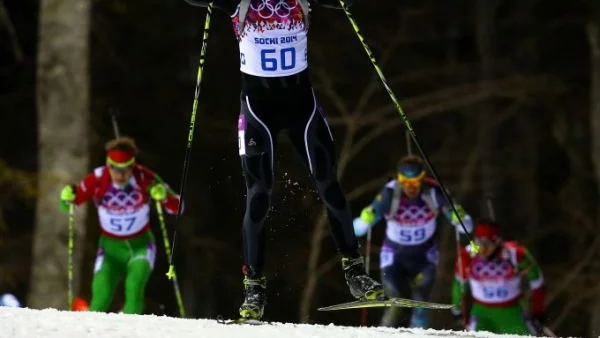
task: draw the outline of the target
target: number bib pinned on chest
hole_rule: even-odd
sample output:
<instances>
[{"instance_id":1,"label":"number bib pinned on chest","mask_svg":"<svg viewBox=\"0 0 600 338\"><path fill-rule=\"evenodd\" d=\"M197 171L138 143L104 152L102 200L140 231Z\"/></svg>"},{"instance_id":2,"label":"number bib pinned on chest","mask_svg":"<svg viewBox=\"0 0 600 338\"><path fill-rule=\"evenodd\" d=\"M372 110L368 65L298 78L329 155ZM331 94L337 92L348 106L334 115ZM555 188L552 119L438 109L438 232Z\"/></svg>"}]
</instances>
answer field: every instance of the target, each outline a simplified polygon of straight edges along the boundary
<instances>
[{"instance_id":1,"label":"number bib pinned on chest","mask_svg":"<svg viewBox=\"0 0 600 338\"><path fill-rule=\"evenodd\" d=\"M244 73L256 76L267 77L279 77L297 74L307 68L308 55L307 46L307 28L304 21L304 14L302 8L297 0L252 0L246 15L243 28L238 35L240 54L240 70ZM237 27L238 21L237 16L233 18L234 28Z\"/></svg>"},{"instance_id":2,"label":"number bib pinned on chest","mask_svg":"<svg viewBox=\"0 0 600 338\"><path fill-rule=\"evenodd\" d=\"M505 303L513 300L519 297L521 293L520 284L520 276L515 271L508 261L494 262L489 262L479 258L475 258L471 264L470 269L470 282L473 298L483 303L494 304Z\"/></svg>"},{"instance_id":3,"label":"number bib pinned on chest","mask_svg":"<svg viewBox=\"0 0 600 338\"><path fill-rule=\"evenodd\" d=\"M150 208L143 195L138 189L128 186L124 191L111 186L97 205L100 225L105 232L115 236L126 236L138 233L144 228L149 221L149 216Z\"/></svg>"}]
</instances>

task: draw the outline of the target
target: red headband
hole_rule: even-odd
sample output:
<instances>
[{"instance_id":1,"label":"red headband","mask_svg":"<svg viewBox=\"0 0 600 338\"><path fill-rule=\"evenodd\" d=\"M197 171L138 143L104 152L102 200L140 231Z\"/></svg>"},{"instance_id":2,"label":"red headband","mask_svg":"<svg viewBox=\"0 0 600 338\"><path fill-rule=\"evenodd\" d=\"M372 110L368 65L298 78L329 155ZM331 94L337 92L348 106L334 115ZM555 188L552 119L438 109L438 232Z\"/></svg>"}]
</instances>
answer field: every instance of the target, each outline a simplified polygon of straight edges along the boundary
<instances>
[{"instance_id":1,"label":"red headband","mask_svg":"<svg viewBox=\"0 0 600 338\"><path fill-rule=\"evenodd\" d=\"M492 225L485 223L480 223L475 226L474 236L477 238L487 238L493 240L497 240L499 236L500 232L497 226Z\"/></svg>"},{"instance_id":2,"label":"red headband","mask_svg":"<svg viewBox=\"0 0 600 338\"><path fill-rule=\"evenodd\" d=\"M131 165L135 162L135 158L133 153L125 150L110 150L107 155L107 161L112 164L127 166Z\"/></svg>"}]
</instances>

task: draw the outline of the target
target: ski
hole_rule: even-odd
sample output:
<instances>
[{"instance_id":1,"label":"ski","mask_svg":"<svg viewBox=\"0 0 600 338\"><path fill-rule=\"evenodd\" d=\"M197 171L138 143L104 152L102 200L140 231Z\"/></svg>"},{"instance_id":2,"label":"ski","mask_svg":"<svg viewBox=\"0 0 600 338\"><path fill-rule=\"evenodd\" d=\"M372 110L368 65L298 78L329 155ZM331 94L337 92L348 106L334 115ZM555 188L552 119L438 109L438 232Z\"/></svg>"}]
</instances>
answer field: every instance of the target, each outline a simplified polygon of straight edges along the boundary
<instances>
[{"instance_id":1,"label":"ski","mask_svg":"<svg viewBox=\"0 0 600 338\"><path fill-rule=\"evenodd\" d=\"M270 324L269 322L248 318L227 319L219 318L217 320L218 323L228 325L236 324L241 325L241 324L252 325L263 325Z\"/></svg>"},{"instance_id":2,"label":"ski","mask_svg":"<svg viewBox=\"0 0 600 338\"><path fill-rule=\"evenodd\" d=\"M375 300L360 300L342 303L320 308L317 310L322 311L344 310L349 309L371 308L382 307L396 307L417 308L440 309L451 309L454 305L448 304L434 303L401 298L389 298L391 299Z\"/></svg>"}]
</instances>

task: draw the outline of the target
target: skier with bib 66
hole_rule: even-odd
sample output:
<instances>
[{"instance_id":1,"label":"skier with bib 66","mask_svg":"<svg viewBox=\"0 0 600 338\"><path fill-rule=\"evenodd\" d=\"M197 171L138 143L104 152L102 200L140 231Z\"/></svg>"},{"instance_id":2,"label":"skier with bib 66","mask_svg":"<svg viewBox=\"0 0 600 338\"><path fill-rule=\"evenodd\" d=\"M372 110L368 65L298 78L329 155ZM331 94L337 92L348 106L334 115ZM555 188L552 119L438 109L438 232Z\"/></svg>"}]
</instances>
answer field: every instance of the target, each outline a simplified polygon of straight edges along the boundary
<instances>
[{"instance_id":1,"label":"skier with bib 66","mask_svg":"<svg viewBox=\"0 0 600 338\"><path fill-rule=\"evenodd\" d=\"M66 212L70 204L79 205L89 200L93 201L97 208L101 231L95 264L92 285L92 294L89 311L107 312L112 302L117 285L124 275L125 302L123 312L129 314L142 314L144 309L144 297L146 285L154 266L156 251L155 240L150 227L150 200L159 201L168 213L177 215L179 204L179 197L163 182L159 176L146 167L136 163L137 146L132 138L123 137L107 142L105 149L107 153L106 164L97 168L86 176L77 186L68 185L63 188L60 199L60 208Z\"/></svg>"},{"instance_id":2,"label":"skier with bib 66","mask_svg":"<svg viewBox=\"0 0 600 338\"><path fill-rule=\"evenodd\" d=\"M245 215L243 219L243 245L244 259L243 270L244 300L238 312L242 318L261 319L265 308L267 280L264 272L265 234L264 222L271 202L273 183L273 167L277 136L282 131L286 130L292 143L315 180L319 195L327 209L330 227L339 252L346 282L353 296L362 299L375 299L383 297L383 286L366 274L363 259L358 250L359 246L353 230L351 210L338 182L332 135L311 84L308 66L308 27L311 5L339 8L339 2L332 0L222 0L213 2L216 7L225 11L232 18L234 34L239 44L240 69L242 78L241 107L238 124L239 153L247 190ZM185 0L194 5L206 7L211 1Z\"/></svg>"},{"instance_id":3,"label":"skier with bib 66","mask_svg":"<svg viewBox=\"0 0 600 338\"><path fill-rule=\"evenodd\" d=\"M454 307L452 312L459 319L462 315L462 305L465 299L464 291L471 295L473 302L467 327L470 331L486 331L501 334L508 334L535 335L537 330L545 323L545 289L543 276L541 270L532 256L526 248L515 241L502 241L499 224L490 220L482 220L477 222L474 233L475 242L479 247L479 254L473 254L469 246L461 249L460 256L456 258L455 273L455 279L452 290L452 296ZM522 305L523 298L521 286L522 277L527 278L531 293L531 305L527 316Z\"/></svg>"},{"instance_id":4,"label":"skier with bib 66","mask_svg":"<svg viewBox=\"0 0 600 338\"><path fill-rule=\"evenodd\" d=\"M463 232L458 216L462 218L464 224L469 232L472 228L472 220L459 205L454 205L460 215L453 214L451 207L446 201L438 185L432 180L428 178L421 159L413 155L408 155L399 161L397 169L397 177L388 182L370 205L363 209L359 218L354 219L354 229L357 236L364 236L370 227L375 225L382 219L386 220L386 236L380 251L380 261L381 277L387 298L408 297L411 292L413 300L428 301L435 280L438 261L438 249L435 240L437 229L437 216L441 212L459 232ZM403 308L392 307L386 309L381 320L382 326L406 326ZM424 308L414 308L410 322L410 327L428 327L429 312Z\"/></svg>"}]
</instances>

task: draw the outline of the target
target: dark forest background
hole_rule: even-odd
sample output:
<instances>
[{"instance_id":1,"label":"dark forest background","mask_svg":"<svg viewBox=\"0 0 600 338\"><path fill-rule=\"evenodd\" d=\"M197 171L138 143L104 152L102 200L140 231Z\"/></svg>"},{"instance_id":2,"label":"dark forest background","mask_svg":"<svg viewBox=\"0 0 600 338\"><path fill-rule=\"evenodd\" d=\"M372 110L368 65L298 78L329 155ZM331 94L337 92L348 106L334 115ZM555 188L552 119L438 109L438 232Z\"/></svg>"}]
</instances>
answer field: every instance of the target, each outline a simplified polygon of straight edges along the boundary
<instances>
[{"instance_id":1,"label":"dark forest background","mask_svg":"<svg viewBox=\"0 0 600 338\"><path fill-rule=\"evenodd\" d=\"M484 196L493 195L496 216L503 226L506 238L518 240L529 248L541 264L546 278L549 326L561 335L596 336L600 333L600 250L598 192L600 181L600 3L590 0L496 0L356 1L352 12L413 125L421 143L445 185L474 217L485 216ZM0 0L0 281L0 292L13 292L30 307L66 307L67 216L57 210L61 185L78 182L85 173L104 162L103 144L113 136L109 111L118 110L121 133L134 137L141 148L140 162L155 170L178 191L180 182L206 11L178 1L70 0ZM241 230L245 189L238 159L236 127L240 88L237 47L228 16L215 11L210 34L186 194L188 208L177 231L176 263L189 317L234 316L241 301ZM394 171L396 161L408 151L403 124L343 12L316 7L313 11L309 45L312 79L335 136L342 185L350 200L356 217ZM269 320L360 325L360 311L320 313L315 308L350 299L322 209L308 173L284 136L280 138L276 164L275 198L268 223L268 251L269 303L265 315ZM94 206L77 211L77 294L88 299L98 229ZM156 267L147 290L147 313L178 315L171 284L165 277L167 262L161 245ZM442 220L438 236L443 250L433 301L449 302L455 246L452 228ZM381 223L373 231L372 274L378 276L378 248L385 230ZM435 328L453 328L450 313L436 313ZM369 310L369 325L377 325L381 311ZM123 298L119 293L113 310L118 311ZM169 234L176 222L169 217Z\"/></svg>"}]
</instances>

